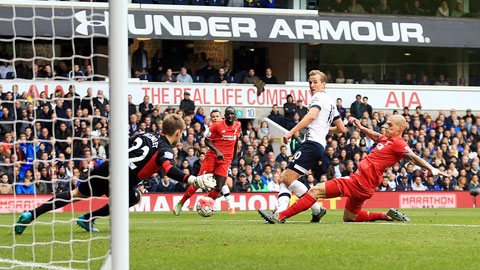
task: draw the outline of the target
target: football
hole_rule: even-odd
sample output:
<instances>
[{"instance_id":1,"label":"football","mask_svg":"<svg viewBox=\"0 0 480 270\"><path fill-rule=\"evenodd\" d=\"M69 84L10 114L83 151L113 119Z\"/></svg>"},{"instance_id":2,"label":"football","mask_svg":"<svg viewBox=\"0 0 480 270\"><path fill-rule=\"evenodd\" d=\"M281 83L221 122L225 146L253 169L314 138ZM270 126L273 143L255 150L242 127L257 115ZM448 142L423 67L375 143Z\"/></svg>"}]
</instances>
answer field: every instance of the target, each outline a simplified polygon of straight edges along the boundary
<instances>
[{"instance_id":1,"label":"football","mask_svg":"<svg viewBox=\"0 0 480 270\"><path fill-rule=\"evenodd\" d=\"M196 209L199 215L203 217L209 217L213 215L214 213L214 206L215 202L212 198L208 197L204 197L198 201L196 205Z\"/></svg>"}]
</instances>

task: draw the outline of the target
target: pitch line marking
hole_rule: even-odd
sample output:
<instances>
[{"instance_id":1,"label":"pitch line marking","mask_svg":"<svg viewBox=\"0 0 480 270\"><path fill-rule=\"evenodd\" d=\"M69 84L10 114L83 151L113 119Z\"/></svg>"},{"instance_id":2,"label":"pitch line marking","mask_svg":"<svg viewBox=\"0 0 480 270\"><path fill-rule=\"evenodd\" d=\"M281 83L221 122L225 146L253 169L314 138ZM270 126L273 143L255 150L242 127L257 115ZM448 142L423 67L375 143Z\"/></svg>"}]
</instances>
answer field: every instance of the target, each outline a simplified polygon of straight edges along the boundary
<instances>
[{"instance_id":1,"label":"pitch line marking","mask_svg":"<svg viewBox=\"0 0 480 270\"><path fill-rule=\"evenodd\" d=\"M57 266L52 265L44 263L25 262L17 260L15 260L0 258L0 263L8 263L15 264L20 266L24 266L31 267L47 269L60 270L78 270L80 269L68 268Z\"/></svg>"},{"instance_id":2,"label":"pitch line marking","mask_svg":"<svg viewBox=\"0 0 480 270\"><path fill-rule=\"evenodd\" d=\"M466 224L431 224L423 223L425 224L419 223L403 223L393 222L389 223L383 222L320 222L325 225L332 224L337 224L341 225L344 224L348 225L352 224L359 225L378 225L401 226L427 226L448 227L463 227L476 228L480 228L480 225ZM205 220L158 220L146 222L130 222L130 224L138 224L161 223L176 223L180 222L189 223L195 222L196 223L201 222L199 223L222 222L259 222L263 223L266 221L260 220L211 220L213 221ZM287 221L287 223L310 223L310 221Z\"/></svg>"}]
</instances>

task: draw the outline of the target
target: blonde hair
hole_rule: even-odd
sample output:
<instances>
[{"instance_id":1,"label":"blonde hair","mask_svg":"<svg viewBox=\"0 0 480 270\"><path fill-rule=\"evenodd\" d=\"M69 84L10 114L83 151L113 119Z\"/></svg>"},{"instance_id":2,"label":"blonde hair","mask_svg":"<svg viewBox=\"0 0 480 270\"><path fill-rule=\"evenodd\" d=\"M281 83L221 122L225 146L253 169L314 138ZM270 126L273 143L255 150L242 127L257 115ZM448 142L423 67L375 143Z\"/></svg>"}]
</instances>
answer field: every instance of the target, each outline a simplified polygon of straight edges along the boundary
<instances>
[{"instance_id":1,"label":"blonde hair","mask_svg":"<svg viewBox=\"0 0 480 270\"><path fill-rule=\"evenodd\" d=\"M317 75L320 76L321 82L325 82L327 81L327 77L325 73L324 73L319 70L313 70L309 72L309 77Z\"/></svg>"}]
</instances>

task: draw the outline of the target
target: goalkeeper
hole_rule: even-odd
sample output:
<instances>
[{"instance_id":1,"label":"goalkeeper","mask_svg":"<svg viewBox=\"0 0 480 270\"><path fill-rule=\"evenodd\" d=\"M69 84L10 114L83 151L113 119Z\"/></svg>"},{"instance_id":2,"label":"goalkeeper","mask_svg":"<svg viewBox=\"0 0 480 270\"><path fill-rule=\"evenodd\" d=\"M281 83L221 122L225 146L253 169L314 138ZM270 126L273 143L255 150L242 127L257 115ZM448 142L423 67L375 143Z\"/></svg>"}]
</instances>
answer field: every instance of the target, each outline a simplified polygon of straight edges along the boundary
<instances>
[{"instance_id":1,"label":"goalkeeper","mask_svg":"<svg viewBox=\"0 0 480 270\"><path fill-rule=\"evenodd\" d=\"M185 124L182 118L174 113L165 117L162 127L163 134L161 135L154 133L144 133L131 138L129 144L129 187L130 191L129 196L129 207L137 204L140 199L140 195L136 191L135 186L142 180L163 169L167 176L178 181L183 182L187 181L190 184L202 189L210 190L216 186L216 182L213 178L213 174L207 174L195 177L184 173L175 166L172 145L176 145L182 136L182 132L185 128ZM77 200L94 196L98 197L104 195L109 196L109 167L108 162L104 162L92 171L89 181L82 182L79 186L72 191L63 192L56 194L48 201L33 210L21 214L15 226L15 233L22 234L28 224L46 212L61 208ZM109 202L107 204L94 212L85 214L78 219L77 224L81 227L88 231L99 231L95 227L95 218L109 215Z\"/></svg>"}]
</instances>

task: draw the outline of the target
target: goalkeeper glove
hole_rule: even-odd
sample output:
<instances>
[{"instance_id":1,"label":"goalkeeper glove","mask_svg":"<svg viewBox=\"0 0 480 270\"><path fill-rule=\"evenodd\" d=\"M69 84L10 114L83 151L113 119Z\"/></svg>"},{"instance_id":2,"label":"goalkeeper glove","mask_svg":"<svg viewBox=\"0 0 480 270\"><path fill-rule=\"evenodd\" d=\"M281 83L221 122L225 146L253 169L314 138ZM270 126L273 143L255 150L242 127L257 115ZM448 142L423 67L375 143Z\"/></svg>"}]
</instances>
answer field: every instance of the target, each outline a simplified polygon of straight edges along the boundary
<instances>
[{"instance_id":1,"label":"goalkeeper glove","mask_svg":"<svg viewBox=\"0 0 480 270\"><path fill-rule=\"evenodd\" d=\"M189 176L188 181L189 184L207 191L209 191L215 187L216 185L216 181L213 177L213 174L203 174L205 175L195 176Z\"/></svg>"}]
</instances>

